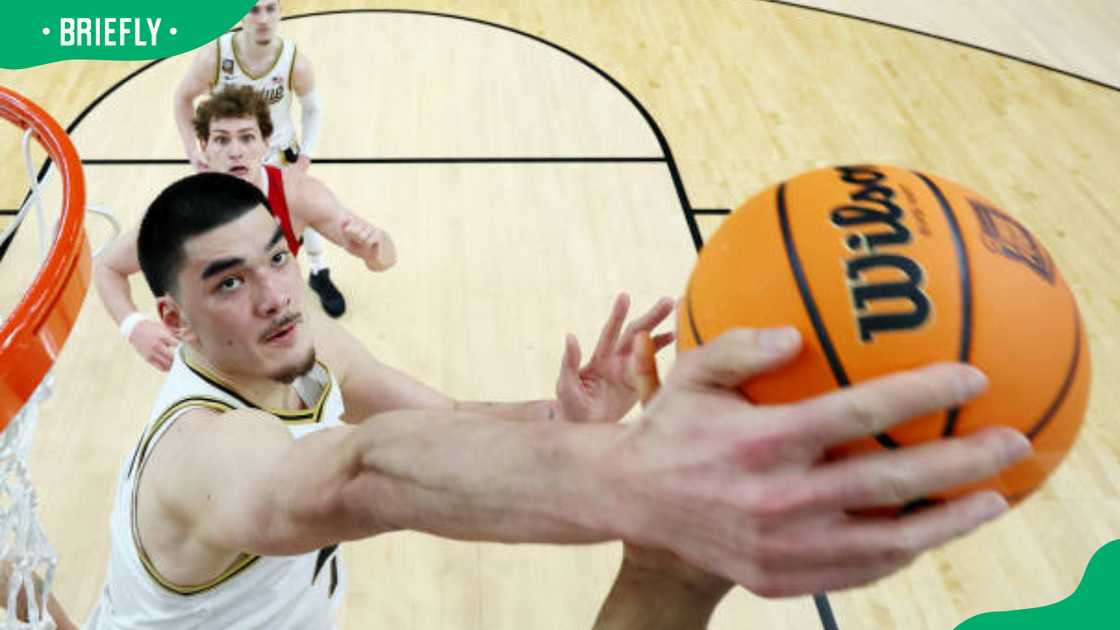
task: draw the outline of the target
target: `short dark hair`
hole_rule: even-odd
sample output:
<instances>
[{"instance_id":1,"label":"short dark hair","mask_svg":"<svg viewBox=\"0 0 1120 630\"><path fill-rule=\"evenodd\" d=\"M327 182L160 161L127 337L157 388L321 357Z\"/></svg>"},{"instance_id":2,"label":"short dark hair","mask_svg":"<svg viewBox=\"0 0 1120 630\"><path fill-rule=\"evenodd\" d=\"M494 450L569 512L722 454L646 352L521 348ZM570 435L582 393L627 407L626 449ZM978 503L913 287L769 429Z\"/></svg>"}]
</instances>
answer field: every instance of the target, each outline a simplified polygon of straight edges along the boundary
<instances>
[{"instance_id":1,"label":"short dark hair","mask_svg":"<svg viewBox=\"0 0 1120 630\"><path fill-rule=\"evenodd\" d=\"M182 179L165 188L150 205L142 220L137 239L138 256L141 269L152 292L157 298L177 290L176 278L185 261L184 244L188 239L235 220L259 205L271 210L266 198L256 186L235 176L218 173L200 173Z\"/></svg>"},{"instance_id":2,"label":"short dark hair","mask_svg":"<svg viewBox=\"0 0 1120 630\"><path fill-rule=\"evenodd\" d=\"M192 121L197 138L203 142L208 142L210 126L213 120L248 117L255 117L263 139L267 140L272 134L274 129L270 113L270 107L262 95L250 86L227 86L198 105Z\"/></svg>"}]
</instances>

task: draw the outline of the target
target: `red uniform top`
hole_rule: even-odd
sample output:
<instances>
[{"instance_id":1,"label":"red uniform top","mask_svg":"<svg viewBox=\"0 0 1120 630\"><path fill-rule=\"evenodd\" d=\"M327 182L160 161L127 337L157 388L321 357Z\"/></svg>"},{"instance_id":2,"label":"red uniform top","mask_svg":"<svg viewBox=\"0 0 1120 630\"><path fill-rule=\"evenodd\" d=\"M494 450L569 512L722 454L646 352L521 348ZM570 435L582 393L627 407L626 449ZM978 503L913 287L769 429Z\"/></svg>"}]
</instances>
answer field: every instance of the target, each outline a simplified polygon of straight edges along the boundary
<instances>
[{"instance_id":1,"label":"red uniform top","mask_svg":"<svg viewBox=\"0 0 1120 630\"><path fill-rule=\"evenodd\" d=\"M269 165L264 165L268 183L268 200L273 215L279 222L285 238L293 256L297 256L302 243L301 239L294 234L291 218L285 195L281 168Z\"/></svg>"}]
</instances>

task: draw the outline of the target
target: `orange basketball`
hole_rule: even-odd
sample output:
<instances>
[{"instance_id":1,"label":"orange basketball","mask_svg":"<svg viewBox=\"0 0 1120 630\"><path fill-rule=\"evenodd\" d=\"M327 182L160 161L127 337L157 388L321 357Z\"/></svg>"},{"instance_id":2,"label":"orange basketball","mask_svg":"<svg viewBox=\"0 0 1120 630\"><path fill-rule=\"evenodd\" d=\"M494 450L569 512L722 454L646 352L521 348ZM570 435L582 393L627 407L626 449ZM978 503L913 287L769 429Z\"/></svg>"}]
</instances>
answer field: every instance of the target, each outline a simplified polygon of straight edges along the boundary
<instances>
[{"instance_id":1,"label":"orange basketball","mask_svg":"<svg viewBox=\"0 0 1120 630\"><path fill-rule=\"evenodd\" d=\"M989 390L961 408L911 420L885 433L834 448L831 458L964 434L992 424L1010 425L1032 440L1035 454L994 478L932 498L947 498L981 488L996 489L1014 503L1033 491L1059 463L1074 441L1086 407L1090 378L1090 356L1076 302L1049 254L1037 239L1010 215L986 198L945 179L890 166L863 165L814 170L765 190L732 213L703 247L678 313L678 350L685 351L733 327L796 326L803 337L803 352L786 367L743 384L742 391L759 404L795 401L892 372L939 361L959 361L973 364L989 375Z\"/></svg>"}]
</instances>

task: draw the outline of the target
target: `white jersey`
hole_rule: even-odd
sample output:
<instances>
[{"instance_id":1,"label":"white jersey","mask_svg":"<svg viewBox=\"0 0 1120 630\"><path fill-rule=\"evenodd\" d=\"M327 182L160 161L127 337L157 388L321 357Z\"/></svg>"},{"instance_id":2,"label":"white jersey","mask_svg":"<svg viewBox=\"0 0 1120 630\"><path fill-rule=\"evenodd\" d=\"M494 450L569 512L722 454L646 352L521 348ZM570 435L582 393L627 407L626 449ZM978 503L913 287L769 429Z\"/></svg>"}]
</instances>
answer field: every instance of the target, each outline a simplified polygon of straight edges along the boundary
<instances>
[{"instance_id":1,"label":"white jersey","mask_svg":"<svg viewBox=\"0 0 1120 630\"><path fill-rule=\"evenodd\" d=\"M138 483L150 453L167 429L187 410L202 407L220 410L256 407L228 385L185 356L181 346L159 394L145 430L134 452L123 463L110 522L111 543L106 582L84 630L212 629L327 630L334 628L335 609L342 597L344 581L337 545L297 556L241 556L220 575L204 584L176 585L160 575L140 543L135 515ZM319 364L292 384L306 408L298 410L267 410L285 424L296 438L318 430L340 425L344 406L338 384L324 365Z\"/></svg>"},{"instance_id":2,"label":"white jersey","mask_svg":"<svg viewBox=\"0 0 1120 630\"><path fill-rule=\"evenodd\" d=\"M291 115L292 97L292 84L296 51L296 46L291 40L281 39L282 45L269 70L258 76L252 75L243 68L234 32L222 34L217 40L218 58L211 90L213 94L226 86L249 86L261 93L269 104L271 119L274 127L270 140L270 147L264 162L279 165L285 164L283 153L285 149L294 148L298 154L298 145L295 140L295 132Z\"/></svg>"}]
</instances>

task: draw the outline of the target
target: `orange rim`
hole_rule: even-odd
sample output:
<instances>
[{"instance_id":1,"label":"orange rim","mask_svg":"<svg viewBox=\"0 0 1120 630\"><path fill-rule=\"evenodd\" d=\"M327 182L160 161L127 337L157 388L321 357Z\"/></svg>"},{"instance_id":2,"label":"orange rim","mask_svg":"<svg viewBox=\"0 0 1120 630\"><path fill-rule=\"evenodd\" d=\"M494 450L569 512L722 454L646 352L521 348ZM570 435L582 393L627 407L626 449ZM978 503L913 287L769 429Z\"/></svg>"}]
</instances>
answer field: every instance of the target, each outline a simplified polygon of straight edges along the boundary
<instances>
[{"instance_id":1,"label":"orange rim","mask_svg":"<svg viewBox=\"0 0 1120 630\"><path fill-rule=\"evenodd\" d=\"M8 89L0 87L0 116L24 130L31 129L34 137L58 167L63 186L63 207L57 234L44 262L22 298L9 313L0 330L0 432L6 427L11 419L25 404L53 364L76 320L88 287L91 263L90 251L84 228L85 185L78 154L66 133L51 116L35 104Z\"/></svg>"}]
</instances>

